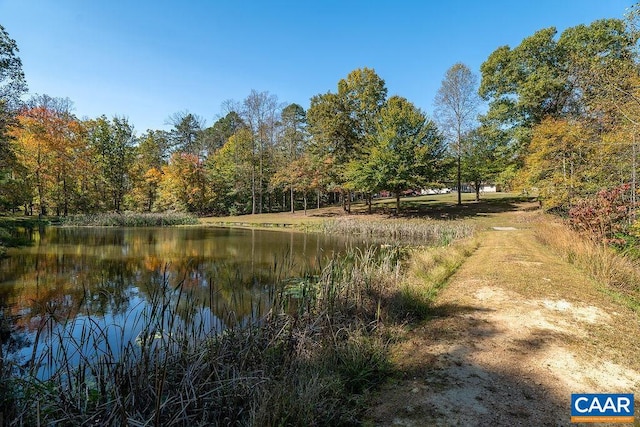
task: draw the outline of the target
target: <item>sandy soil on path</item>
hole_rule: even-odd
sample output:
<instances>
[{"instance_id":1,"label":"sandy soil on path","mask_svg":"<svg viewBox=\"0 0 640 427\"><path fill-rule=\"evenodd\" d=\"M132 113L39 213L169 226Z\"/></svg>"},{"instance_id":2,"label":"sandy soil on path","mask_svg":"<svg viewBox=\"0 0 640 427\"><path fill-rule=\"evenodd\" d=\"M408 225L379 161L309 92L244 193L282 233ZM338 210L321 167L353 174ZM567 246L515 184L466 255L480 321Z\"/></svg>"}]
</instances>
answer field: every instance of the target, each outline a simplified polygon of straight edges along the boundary
<instances>
[{"instance_id":1,"label":"sandy soil on path","mask_svg":"<svg viewBox=\"0 0 640 427\"><path fill-rule=\"evenodd\" d=\"M382 389L369 412L367 425L427 426L438 425L501 426L517 426L570 425L570 393L611 392L636 393L636 425L640 425L640 319L636 313L615 302L575 267L561 260L536 240L529 221L536 216L529 212L511 212L497 215L483 233L480 247L456 273L436 301L433 318L409 333L408 338L394 348L394 361L402 374Z\"/></svg>"}]
</instances>

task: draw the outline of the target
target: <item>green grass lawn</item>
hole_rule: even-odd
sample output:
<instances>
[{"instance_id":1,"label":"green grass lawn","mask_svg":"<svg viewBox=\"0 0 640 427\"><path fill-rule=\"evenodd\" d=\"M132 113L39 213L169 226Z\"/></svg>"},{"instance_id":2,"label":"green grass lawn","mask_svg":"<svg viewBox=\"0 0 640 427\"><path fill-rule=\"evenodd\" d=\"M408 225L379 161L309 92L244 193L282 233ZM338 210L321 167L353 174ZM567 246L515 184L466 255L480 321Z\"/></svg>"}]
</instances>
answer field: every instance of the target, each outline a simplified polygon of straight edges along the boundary
<instances>
[{"instance_id":1,"label":"green grass lawn","mask_svg":"<svg viewBox=\"0 0 640 427\"><path fill-rule=\"evenodd\" d=\"M401 218L458 219L484 217L496 213L517 210L519 204L533 199L514 193L488 193L482 196L479 202L474 201L475 195L471 193L463 193L462 198L463 202L461 206L457 206L457 193L437 195L429 195L401 198ZM273 213L219 217L207 217L199 219L203 224L243 226L252 227L302 227L319 223L327 219L342 217L355 216L359 219L378 219L395 217L395 198L390 198L374 199L372 213L368 214L368 208L364 202L352 203L350 215L344 212L341 206L331 206L318 209L308 209L305 215L304 211Z\"/></svg>"}]
</instances>

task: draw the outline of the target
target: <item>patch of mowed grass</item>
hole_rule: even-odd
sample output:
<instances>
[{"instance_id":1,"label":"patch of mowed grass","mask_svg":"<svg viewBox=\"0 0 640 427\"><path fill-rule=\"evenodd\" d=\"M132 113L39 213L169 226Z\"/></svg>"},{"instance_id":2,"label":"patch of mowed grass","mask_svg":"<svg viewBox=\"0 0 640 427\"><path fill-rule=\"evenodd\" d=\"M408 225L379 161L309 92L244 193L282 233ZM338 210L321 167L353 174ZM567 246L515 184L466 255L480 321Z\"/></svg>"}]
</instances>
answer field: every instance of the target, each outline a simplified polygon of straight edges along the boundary
<instances>
[{"instance_id":1,"label":"patch of mowed grass","mask_svg":"<svg viewBox=\"0 0 640 427\"><path fill-rule=\"evenodd\" d=\"M2 367L4 417L15 421L15 425L253 425L359 425L369 395L394 372L390 357L390 347L408 321L420 319L437 291L475 246L467 240L439 248L409 248L393 245L374 245L335 256L319 271L308 272L300 278L283 280L274 272L268 304L256 300L255 317L232 323L236 317L233 305L215 316L228 322L223 330L212 330L209 307L216 306L218 292L212 280L208 300L198 300L178 282L173 284L168 276L160 286L149 286L147 306L137 315L125 321L141 330L135 341L126 341L125 329L87 311L81 318L58 319L65 308L52 305L41 319L34 345L42 351L34 351L28 361L6 361ZM50 369L44 379L43 368Z\"/></svg>"},{"instance_id":2,"label":"patch of mowed grass","mask_svg":"<svg viewBox=\"0 0 640 427\"><path fill-rule=\"evenodd\" d=\"M547 218L543 221L536 221L534 225L537 238L544 244L550 247L565 260L586 272L597 282L604 286L603 290L617 300L622 302L640 314L640 265L636 259L615 251L605 244L598 244L587 238L560 221Z\"/></svg>"},{"instance_id":3,"label":"patch of mowed grass","mask_svg":"<svg viewBox=\"0 0 640 427\"><path fill-rule=\"evenodd\" d=\"M126 212L120 213L112 212L110 213L86 214L64 217L60 219L60 224L64 226L109 226L132 227L144 227L165 226L188 225L198 224L198 218L190 214L178 212L152 213L146 213Z\"/></svg>"}]
</instances>

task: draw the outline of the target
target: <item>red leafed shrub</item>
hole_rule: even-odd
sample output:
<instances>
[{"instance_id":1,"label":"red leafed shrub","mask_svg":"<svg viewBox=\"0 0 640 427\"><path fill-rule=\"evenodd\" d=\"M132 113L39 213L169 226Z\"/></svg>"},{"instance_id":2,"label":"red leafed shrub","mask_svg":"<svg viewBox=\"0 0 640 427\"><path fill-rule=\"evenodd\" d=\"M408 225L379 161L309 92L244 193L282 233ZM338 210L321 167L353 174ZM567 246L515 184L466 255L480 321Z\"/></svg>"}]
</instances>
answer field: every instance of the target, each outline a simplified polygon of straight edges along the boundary
<instances>
[{"instance_id":1,"label":"red leafed shrub","mask_svg":"<svg viewBox=\"0 0 640 427\"><path fill-rule=\"evenodd\" d=\"M620 244L618 234L626 232L630 224L630 218L633 211L632 201L629 196L630 184L624 184L614 188L601 190L593 197L581 199L570 209L569 213L571 224L575 229L585 232L593 239L611 244Z\"/></svg>"}]
</instances>

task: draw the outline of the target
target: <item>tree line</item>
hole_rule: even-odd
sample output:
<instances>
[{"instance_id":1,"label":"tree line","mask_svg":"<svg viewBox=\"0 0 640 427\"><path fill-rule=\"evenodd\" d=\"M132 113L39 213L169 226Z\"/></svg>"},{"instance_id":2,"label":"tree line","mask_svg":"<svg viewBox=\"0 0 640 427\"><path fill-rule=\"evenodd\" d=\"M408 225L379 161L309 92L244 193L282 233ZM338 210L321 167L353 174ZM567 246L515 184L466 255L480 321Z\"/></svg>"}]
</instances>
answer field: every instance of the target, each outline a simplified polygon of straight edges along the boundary
<instances>
[{"instance_id":1,"label":"tree line","mask_svg":"<svg viewBox=\"0 0 640 427\"><path fill-rule=\"evenodd\" d=\"M589 24L568 28L559 34L554 28L543 29L526 38L516 47L503 46L494 51L481 66L482 79L478 93L488 102L488 112L480 118L482 125L498 130L500 138L508 138L511 149L511 163L499 174L502 180L512 186L538 195L543 208L569 218L578 229L589 230L591 235L601 240L621 243L626 239L639 235L636 217L638 187L637 182L637 127L640 117L640 79L638 57L638 4L629 9L625 19L602 19Z\"/></svg>"},{"instance_id":2,"label":"tree line","mask_svg":"<svg viewBox=\"0 0 640 427\"><path fill-rule=\"evenodd\" d=\"M15 43L2 28L0 88L0 156L2 175L0 200L5 210L21 210L28 214L58 215L102 211L185 211L205 215L245 214L287 210L340 202L347 212L355 196L371 203L372 196L384 190L394 194L399 211L401 196L408 190L440 185L459 187L463 181L474 186L478 198L482 183L492 180L506 188L538 195L544 208L591 222L589 199L598 207L597 194L624 186L615 193L628 214L625 221L631 226L635 220L637 152L636 129L640 120L637 7L633 7L624 19L604 19L558 32L555 28L545 28L524 39L517 47L499 46L481 65L480 80L461 62L449 68L435 97L433 119L403 96L388 96L384 80L371 68L358 68L337 82L336 90L311 97L308 111L296 104L285 104L269 92L252 91L241 101L226 101L220 118L210 127L198 116L185 111L169 117L170 130L149 130L138 136L125 116L79 120L72 112L70 100L33 95L27 103L19 101L27 90ZM483 102L487 108L479 114Z\"/></svg>"},{"instance_id":3,"label":"tree line","mask_svg":"<svg viewBox=\"0 0 640 427\"><path fill-rule=\"evenodd\" d=\"M385 83L371 68L356 69L339 82L337 91L314 96L308 112L298 104L282 104L274 94L253 90L242 102L228 101L224 106L226 113L211 126L206 127L202 118L188 112L179 112L170 117L171 130L149 130L138 137L127 118L119 116L80 120L73 114L71 100L41 95L33 96L16 110L15 123L7 128L7 161L1 197L6 210L22 210L25 214L54 215L107 211L184 211L204 215L222 215L270 212L296 208L296 203L320 205L342 201L347 211L356 193L370 201L372 194L381 190L390 190L399 198L403 191L421 186L438 177L445 160L444 140L435 123L407 99L397 96L388 97Z\"/></svg>"}]
</instances>

